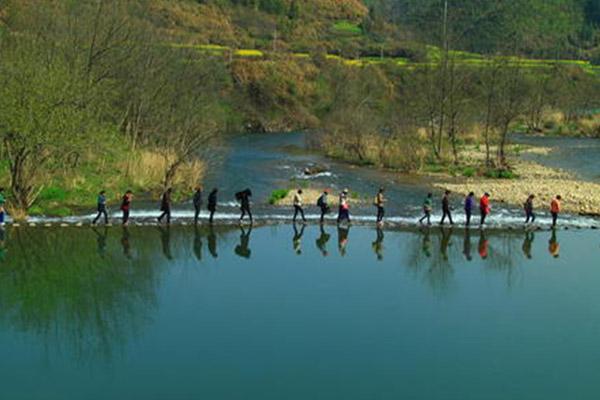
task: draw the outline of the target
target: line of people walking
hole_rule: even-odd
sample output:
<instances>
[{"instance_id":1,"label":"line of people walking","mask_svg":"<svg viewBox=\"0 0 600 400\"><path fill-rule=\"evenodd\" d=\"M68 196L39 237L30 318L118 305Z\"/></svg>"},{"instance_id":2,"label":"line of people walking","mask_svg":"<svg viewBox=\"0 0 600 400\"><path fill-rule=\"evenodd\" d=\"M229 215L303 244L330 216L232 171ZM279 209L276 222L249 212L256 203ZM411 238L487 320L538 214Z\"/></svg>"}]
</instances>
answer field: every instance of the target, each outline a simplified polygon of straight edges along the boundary
<instances>
[{"instance_id":1,"label":"line of people walking","mask_svg":"<svg viewBox=\"0 0 600 400\"><path fill-rule=\"evenodd\" d=\"M450 225L454 225L452 214L453 209L451 205L451 191L446 189L441 201L442 217L439 224L443 226L447 220ZM480 214L479 226L483 227L492 210L491 205L491 195L485 192L479 200L479 216ZM465 224L467 227L471 226L472 219L476 204L475 192L470 192L465 198L463 203L465 216ZM425 223L431 225L431 218L433 210L433 194L429 192L423 202L423 216L418 220L421 225ZM536 215L534 211L534 203L536 195L530 194L523 205L526 219L525 224L533 224L536 219ZM550 208L550 212L552 219L552 228L556 227L561 208L562 197L558 195L551 200Z\"/></svg>"},{"instance_id":2,"label":"line of people walking","mask_svg":"<svg viewBox=\"0 0 600 400\"><path fill-rule=\"evenodd\" d=\"M491 204L491 195L486 192L477 200L474 192L470 192L465 198L463 204L466 227L471 226L474 213L478 202L479 212L479 226L483 227L492 211ZM253 219L251 208L252 191L248 188L234 194L240 208L240 223L244 222L247 218L252 225ZM160 214L157 218L158 222L170 224L172 215L173 189L168 187L162 194L160 204ZM338 211L336 220L338 224L351 223L349 190L346 188L340 192L338 199ZM452 200L452 194L451 190L446 190L441 199L442 216L439 224L443 226L447 222L454 226ZM293 195L292 201L293 213L292 220L295 224L299 216L303 224L307 222L304 207L303 189L298 189ZM381 186L374 197L373 204L376 210L376 222L379 227L384 223L386 202L385 189ZM324 223L326 215L331 214L330 191L326 188L316 201L316 205L320 212L319 223ZM97 214L91 223L96 224L102 218L108 223L108 216L106 192L102 190L97 196ZM132 190L127 190L121 199L120 208L122 215L122 225L128 225L133 198ZM203 186L197 186L191 199L194 209L194 222L198 224L203 205ZM423 202L423 215L418 221L421 225L425 224L430 225L433 211L433 193L428 193ZM526 200L523 205L526 219L524 224L533 224L536 219L535 208L534 204L536 196L532 194ZM209 213L209 223L213 223L218 201L219 188L213 188L207 198L207 209ZM561 208L562 196L558 195L550 202L550 213L552 217L552 227L556 227ZM0 223L3 216L3 197L0 189Z\"/></svg>"}]
</instances>

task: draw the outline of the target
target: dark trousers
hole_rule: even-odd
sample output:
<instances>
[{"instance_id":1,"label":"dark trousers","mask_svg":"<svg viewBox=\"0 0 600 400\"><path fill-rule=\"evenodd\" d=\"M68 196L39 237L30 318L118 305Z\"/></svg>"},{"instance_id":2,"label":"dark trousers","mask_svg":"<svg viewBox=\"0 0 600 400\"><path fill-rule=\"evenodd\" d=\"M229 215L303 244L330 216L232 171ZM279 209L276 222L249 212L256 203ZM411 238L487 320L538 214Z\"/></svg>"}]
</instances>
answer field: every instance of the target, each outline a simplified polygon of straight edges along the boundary
<instances>
[{"instance_id":1,"label":"dark trousers","mask_svg":"<svg viewBox=\"0 0 600 400\"><path fill-rule=\"evenodd\" d=\"M526 222L524 223L528 223L531 222L531 223L535 222L536 216L533 211L526 211Z\"/></svg>"},{"instance_id":2,"label":"dark trousers","mask_svg":"<svg viewBox=\"0 0 600 400\"><path fill-rule=\"evenodd\" d=\"M303 221L306 221L305 217L304 212L301 206L295 205L294 206L294 212L293 221L295 222L298 215L299 213L301 216Z\"/></svg>"},{"instance_id":3,"label":"dark trousers","mask_svg":"<svg viewBox=\"0 0 600 400\"><path fill-rule=\"evenodd\" d=\"M466 218L466 226L470 226L472 215L472 211L470 210L465 210Z\"/></svg>"},{"instance_id":4,"label":"dark trousers","mask_svg":"<svg viewBox=\"0 0 600 400\"><path fill-rule=\"evenodd\" d=\"M487 212L483 211L481 211L481 214L480 225L484 225L485 223L486 218L488 214Z\"/></svg>"},{"instance_id":5,"label":"dark trousers","mask_svg":"<svg viewBox=\"0 0 600 400\"><path fill-rule=\"evenodd\" d=\"M253 221L253 218L249 206L243 206L241 207L241 211L240 222L244 218L246 214L248 215L251 222Z\"/></svg>"},{"instance_id":6,"label":"dark trousers","mask_svg":"<svg viewBox=\"0 0 600 400\"><path fill-rule=\"evenodd\" d=\"M123 210L122 221L122 222L124 225L128 223L129 219L130 212L129 209L125 209L127 210Z\"/></svg>"},{"instance_id":7,"label":"dark trousers","mask_svg":"<svg viewBox=\"0 0 600 400\"><path fill-rule=\"evenodd\" d=\"M97 215L93 221L93 224L96 224L99 219L100 219L102 215L104 216L105 224L108 224L108 218L107 211L105 206L99 206Z\"/></svg>"},{"instance_id":8,"label":"dark trousers","mask_svg":"<svg viewBox=\"0 0 600 400\"><path fill-rule=\"evenodd\" d=\"M385 213L384 207L380 206L377 206L377 222L382 222L384 217Z\"/></svg>"},{"instance_id":9,"label":"dark trousers","mask_svg":"<svg viewBox=\"0 0 600 400\"><path fill-rule=\"evenodd\" d=\"M165 216L167 217L167 224L170 224L171 220L171 212L170 208L168 208L163 210L162 214L158 217L158 220L160 223Z\"/></svg>"},{"instance_id":10,"label":"dark trousers","mask_svg":"<svg viewBox=\"0 0 600 400\"><path fill-rule=\"evenodd\" d=\"M215 208L209 208L209 223L213 224L213 220L214 214L216 210Z\"/></svg>"},{"instance_id":11,"label":"dark trousers","mask_svg":"<svg viewBox=\"0 0 600 400\"><path fill-rule=\"evenodd\" d=\"M320 222L322 223L324 222L324 218L327 213L329 213L330 210L328 206L321 206L320 209L321 213L320 218Z\"/></svg>"},{"instance_id":12,"label":"dark trousers","mask_svg":"<svg viewBox=\"0 0 600 400\"><path fill-rule=\"evenodd\" d=\"M345 219L346 220L349 222L350 220L349 210L341 207L339 209L337 221L338 223Z\"/></svg>"},{"instance_id":13,"label":"dark trousers","mask_svg":"<svg viewBox=\"0 0 600 400\"><path fill-rule=\"evenodd\" d=\"M195 208L195 212L194 219L195 223L197 223L199 219L199 215L201 211L201 207L199 206L194 206Z\"/></svg>"},{"instance_id":14,"label":"dark trousers","mask_svg":"<svg viewBox=\"0 0 600 400\"><path fill-rule=\"evenodd\" d=\"M418 222L422 224L426 219L428 225L431 225L431 211L427 210L424 210L424 216Z\"/></svg>"},{"instance_id":15,"label":"dark trousers","mask_svg":"<svg viewBox=\"0 0 600 400\"><path fill-rule=\"evenodd\" d=\"M447 210L443 210L443 215L441 220L440 223L441 224L443 225L445 221L446 217L448 217L450 224L453 225L453 222L451 212L448 208Z\"/></svg>"},{"instance_id":16,"label":"dark trousers","mask_svg":"<svg viewBox=\"0 0 600 400\"><path fill-rule=\"evenodd\" d=\"M553 213L555 212L551 213L552 217L552 226L555 227L557 223L558 215L558 213Z\"/></svg>"}]
</instances>

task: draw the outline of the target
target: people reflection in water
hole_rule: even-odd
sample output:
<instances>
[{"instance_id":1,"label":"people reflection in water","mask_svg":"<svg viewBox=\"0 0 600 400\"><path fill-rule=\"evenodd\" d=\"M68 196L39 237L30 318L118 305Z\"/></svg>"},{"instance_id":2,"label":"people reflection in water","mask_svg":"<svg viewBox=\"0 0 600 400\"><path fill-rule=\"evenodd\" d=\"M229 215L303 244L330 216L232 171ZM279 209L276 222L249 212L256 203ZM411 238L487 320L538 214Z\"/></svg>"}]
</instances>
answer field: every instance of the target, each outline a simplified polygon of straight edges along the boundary
<instances>
[{"instance_id":1,"label":"people reflection in water","mask_svg":"<svg viewBox=\"0 0 600 400\"><path fill-rule=\"evenodd\" d=\"M527 259L532 259L532 247L535 236L534 237L534 232L528 231L525 234L525 238L522 246L522 250L524 254Z\"/></svg>"},{"instance_id":2,"label":"people reflection in water","mask_svg":"<svg viewBox=\"0 0 600 400\"><path fill-rule=\"evenodd\" d=\"M130 238L130 234L128 226L124 225L122 228L122 232L121 243L123 251L123 253L127 258L131 259L131 251Z\"/></svg>"},{"instance_id":3,"label":"people reflection in water","mask_svg":"<svg viewBox=\"0 0 600 400\"><path fill-rule=\"evenodd\" d=\"M100 257L104 258L106 251L107 242L108 228L106 227L101 231L97 230L94 226L92 229L96 235L97 248L97 252Z\"/></svg>"},{"instance_id":4,"label":"people reflection in water","mask_svg":"<svg viewBox=\"0 0 600 400\"><path fill-rule=\"evenodd\" d=\"M347 249L348 240L349 232L349 226L345 226L339 225L337 230L338 234L338 246L339 252L342 257L346 255Z\"/></svg>"},{"instance_id":5,"label":"people reflection in water","mask_svg":"<svg viewBox=\"0 0 600 400\"><path fill-rule=\"evenodd\" d=\"M171 226L167 225L165 227L161 226L158 227L159 232L160 230L161 238L162 252L166 259L171 260L173 259L170 247L170 227Z\"/></svg>"},{"instance_id":6,"label":"people reflection in water","mask_svg":"<svg viewBox=\"0 0 600 400\"><path fill-rule=\"evenodd\" d=\"M424 255L428 258L432 257L431 245L430 228L426 228L421 230L422 235L423 233L422 242L422 251Z\"/></svg>"},{"instance_id":7,"label":"people reflection in water","mask_svg":"<svg viewBox=\"0 0 600 400\"><path fill-rule=\"evenodd\" d=\"M448 229L442 228L441 227L441 232L440 251L442 258L446 261L449 259L448 254L448 247L451 246L451 239L453 232L453 228Z\"/></svg>"},{"instance_id":8,"label":"people reflection in water","mask_svg":"<svg viewBox=\"0 0 600 400\"><path fill-rule=\"evenodd\" d=\"M471 232L469 228L466 228L465 231L463 243L463 256L464 254L466 260L468 261L472 261L471 239Z\"/></svg>"},{"instance_id":9,"label":"people reflection in water","mask_svg":"<svg viewBox=\"0 0 600 400\"><path fill-rule=\"evenodd\" d=\"M376 230L377 234L376 239L372 244L372 248L376 256L379 261L383 260L383 249L384 233L383 231L379 226Z\"/></svg>"},{"instance_id":10,"label":"people reflection in water","mask_svg":"<svg viewBox=\"0 0 600 400\"><path fill-rule=\"evenodd\" d=\"M250 226L247 231L242 227L240 227L241 234L240 235L240 243L236 246L234 251L238 256L249 259L251 255L251 251L249 247L250 237L252 231L252 227Z\"/></svg>"},{"instance_id":11,"label":"people reflection in water","mask_svg":"<svg viewBox=\"0 0 600 400\"><path fill-rule=\"evenodd\" d=\"M217 246L217 241L213 226L211 224L209 227L207 239L207 244L208 250L212 257L216 259L217 257L218 259Z\"/></svg>"},{"instance_id":12,"label":"people reflection in water","mask_svg":"<svg viewBox=\"0 0 600 400\"><path fill-rule=\"evenodd\" d=\"M293 248L294 252L298 255L301 255L302 251L301 247L302 237L304 233L305 227L306 225L302 224L300 230L298 230L297 226L294 222L293 226L294 234L292 242L293 244Z\"/></svg>"},{"instance_id":13,"label":"people reflection in water","mask_svg":"<svg viewBox=\"0 0 600 400\"><path fill-rule=\"evenodd\" d=\"M196 224L194 227L194 232L193 251L195 256L198 261L202 261L202 237L200 231L200 230Z\"/></svg>"},{"instance_id":14,"label":"people reflection in water","mask_svg":"<svg viewBox=\"0 0 600 400\"><path fill-rule=\"evenodd\" d=\"M320 224L320 235L316 240L316 245L319 250L323 256L323 257L327 257L329 255L328 251L326 247L328 242L330 239L331 235L326 232L324 228L323 224Z\"/></svg>"},{"instance_id":15,"label":"people reflection in water","mask_svg":"<svg viewBox=\"0 0 600 400\"><path fill-rule=\"evenodd\" d=\"M5 260L6 256L5 231L3 227L1 225L0 227L0 262L2 262Z\"/></svg>"},{"instance_id":16,"label":"people reflection in water","mask_svg":"<svg viewBox=\"0 0 600 400\"><path fill-rule=\"evenodd\" d=\"M478 247L478 251L480 256L483 260L487 259L489 254L489 242L486 235L485 230L480 230L480 235Z\"/></svg>"},{"instance_id":17,"label":"people reflection in water","mask_svg":"<svg viewBox=\"0 0 600 400\"><path fill-rule=\"evenodd\" d=\"M551 237L549 241L549 245L548 249L551 256L555 258L559 258L560 256L560 245L557 238L557 234L556 229L552 229Z\"/></svg>"}]
</instances>

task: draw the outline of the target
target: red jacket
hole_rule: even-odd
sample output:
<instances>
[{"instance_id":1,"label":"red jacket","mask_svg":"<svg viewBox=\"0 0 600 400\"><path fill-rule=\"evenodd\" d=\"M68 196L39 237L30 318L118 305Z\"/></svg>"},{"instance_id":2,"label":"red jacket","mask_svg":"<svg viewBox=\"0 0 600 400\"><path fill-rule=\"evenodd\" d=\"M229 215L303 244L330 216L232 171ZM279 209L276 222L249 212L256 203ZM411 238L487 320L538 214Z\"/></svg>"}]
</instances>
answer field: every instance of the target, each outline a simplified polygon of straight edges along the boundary
<instances>
[{"instance_id":1,"label":"red jacket","mask_svg":"<svg viewBox=\"0 0 600 400\"><path fill-rule=\"evenodd\" d=\"M480 209L482 213L486 214L486 215L490 213L491 210L490 205L489 197L485 196L483 196L480 200Z\"/></svg>"}]
</instances>

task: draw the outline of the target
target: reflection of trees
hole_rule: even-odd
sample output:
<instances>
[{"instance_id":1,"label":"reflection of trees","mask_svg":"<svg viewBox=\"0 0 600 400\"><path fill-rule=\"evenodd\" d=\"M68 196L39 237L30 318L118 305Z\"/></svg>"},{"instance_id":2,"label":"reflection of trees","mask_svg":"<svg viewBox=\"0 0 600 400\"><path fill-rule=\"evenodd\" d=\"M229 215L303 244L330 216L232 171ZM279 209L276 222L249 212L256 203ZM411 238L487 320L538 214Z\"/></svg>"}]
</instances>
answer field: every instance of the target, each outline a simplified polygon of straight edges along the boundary
<instances>
[{"instance_id":1,"label":"reflection of trees","mask_svg":"<svg viewBox=\"0 0 600 400\"><path fill-rule=\"evenodd\" d=\"M455 235L452 229L444 228L438 229L426 227L419 230L417 235L410 235L408 239L409 243L406 255L406 269L416 278L421 279L436 292L441 293L449 289L453 281L454 264L469 261L473 258L474 250L479 252L479 257L488 272L505 274L507 286L512 287L522 276L519 266L523 257L520 253L519 249L521 237L509 232L498 232L490 233L482 230L476 236L469 230L462 231L462 236L456 239L463 244L454 247Z\"/></svg>"},{"instance_id":2,"label":"reflection of trees","mask_svg":"<svg viewBox=\"0 0 600 400\"><path fill-rule=\"evenodd\" d=\"M487 271L505 274L506 284L510 289L522 276L519 266L523 258L518 249L519 241L519 237L512 233L505 232L494 235L491 240L488 236L489 246L489 255L485 263Z\"/></svg>"},{"instance_id":3,"label":"reflection of trees","mask_svg":"<svg viewBox=\"0 0 600 400\"><path fill-rule=\"evenodd\" d=\"M0 321L15 329L41 336L48 349L59 351L65 346L80 362L95 356L110 359L116 347L122 347L129 336L139 331L147 319L148 313L156 303L155 295L158 282L156 255L153 247L147 243L141 257L130 260L122 256L118 242L118 230L113 235L113 246L107 246L103 231L72 229L49 230L43 229L17 229L12 231L8 244L11 253L0 269ZM132 233L133 239L128 239L135 246L135 237ZM143 245L140 239L139 246Z\"/></svg>"},{"instance_id":4,"label":"reflection of trees","mask_svg":"<svg viewBox=\"0 0 600 400\"><path fill-rule=\"evenodd\" d=\"M36 335L49 351L69 354L82 363L99 358L109 361L115 354L122 350L129 339L141 332L157 305L156 295L166 255L175 259L188 259L195 254L200 259L198 246L202 246L201 236L207 236L209 252L217 257L217 238L227 238L232 228L195 228L194 232L184 228L161 229L158 234L155 229L137 228L110 228L102 227L93 229L73 228L47 229L13 229L7 232L4 243L7 252L4 260L0 260L0 323L5 327Z\"/></svg>"},{"instance_id":5,"label":"reflection of trees","mask_svg":"<svg viewBox=\"0 0 600 400\"><path fill-rule=\"evenodd\" d=\"M443 229L439 230L426 227L419 230L419 234L414 236L410 243L406 265L413 275L421 277L435 292L442 293L448 290L454 273L451 261L455 249L452 245L452 239L453 229Z\"/></svg>"}]
</instances>

